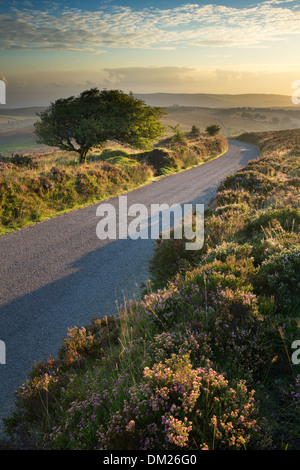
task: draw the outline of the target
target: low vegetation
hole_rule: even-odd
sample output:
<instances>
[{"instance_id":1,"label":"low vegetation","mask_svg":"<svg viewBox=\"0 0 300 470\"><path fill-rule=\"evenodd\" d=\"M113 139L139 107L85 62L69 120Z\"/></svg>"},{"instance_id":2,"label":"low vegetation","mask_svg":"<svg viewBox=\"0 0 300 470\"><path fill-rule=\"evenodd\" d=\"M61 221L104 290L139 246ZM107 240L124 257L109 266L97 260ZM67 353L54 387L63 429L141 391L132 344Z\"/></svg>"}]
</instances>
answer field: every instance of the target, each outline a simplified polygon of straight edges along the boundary
<instances>
[{"instance_id":1,"label":"low vegetation","mask_svg":"<svg viewBox=\"0 0 300 470\"><path fill-rule=\"evenodd\" d=\"M299 143L299 129L297 129L262 132L246 132L240 135L237 139L259 146L262 154L267 154L271 152L276 152L276 154L282 153L293 152L293 155L298 156L300 152Z\"/></svg>"},{"instance_id":2,"label":"low vegetation","mask_svg":"<svg viewBox=\"0 0 300 470\"><path fill-rule=\"evenodd\" d=\"M65 211L98 201L121 193L151 182L153 179L200 164L224 152L227 148L227 141L222 135L210 137L203 133L195 137L192 133L183 133L184 140L178 143L174 136L164 141L158 142L153 150L141 153L125 147L118 148L92 149L87 155L85 164L80 164L76 153L59 150L47 151L25 155L16 154L9 157L0 157L0 233L4 233L44 219Z\"/></svg>"},{"instance_id":3,"label":"low vegetation","mask_svg":"<svg viewBox=\"0 0 300 470\"><path fill-rule=\"evenodd\" d=\"M185 240L157 240L155 253L150 265L152 279L139 300L126 306L117 315L93 320L91 325L70 329L57 358L35 364L25 385L17 391L16 410L6 421L6 430L20 446L47 449L92 449L101 450L128 449L200 449L300 449L300 366L292 358L294 341L299 339L300 236L299 187L300 178L299 155L300 131L293 133L293 145L284 133L248 135L259 147L269 142L260 159L252 161L243 169L225 179L219 188L216 198L206 212L204 247L198 251L184 251ZM279 151L277 136L281 143Z\"/></svg>"}]
</instances>

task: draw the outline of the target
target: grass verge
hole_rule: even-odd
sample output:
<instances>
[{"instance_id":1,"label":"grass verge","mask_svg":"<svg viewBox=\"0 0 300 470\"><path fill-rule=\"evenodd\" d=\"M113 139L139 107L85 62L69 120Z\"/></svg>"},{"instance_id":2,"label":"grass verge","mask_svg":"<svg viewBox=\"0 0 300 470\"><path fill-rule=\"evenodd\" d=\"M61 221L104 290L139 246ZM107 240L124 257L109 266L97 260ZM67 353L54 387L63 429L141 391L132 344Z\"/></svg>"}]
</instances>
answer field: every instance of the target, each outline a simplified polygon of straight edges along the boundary
<instances>
[{"instance_id":1,"label":"grass verge","mask_svg":"<svg viewBox=\"0 0 300 470\"><path fill-rule=\"evenodd\" d=\"M97 150L91 151L85 165L78 165L75 154L65 153L61 151L44 152L30 155L22 155L16 154L10 157L0 157L0 234L4 234L49 218L126 192L149 183L155 179L201 164L223 153L228 147L227 141L223 136L209 137L202 135L195 137L186 132L183 141L178 142L171 139L167 140L168 148L160 147L166 142L158 143L158 147L149 152L139 153L133 153L126 149L119 149L107 148L102 151Z\"/></svg>"}]
</instances>

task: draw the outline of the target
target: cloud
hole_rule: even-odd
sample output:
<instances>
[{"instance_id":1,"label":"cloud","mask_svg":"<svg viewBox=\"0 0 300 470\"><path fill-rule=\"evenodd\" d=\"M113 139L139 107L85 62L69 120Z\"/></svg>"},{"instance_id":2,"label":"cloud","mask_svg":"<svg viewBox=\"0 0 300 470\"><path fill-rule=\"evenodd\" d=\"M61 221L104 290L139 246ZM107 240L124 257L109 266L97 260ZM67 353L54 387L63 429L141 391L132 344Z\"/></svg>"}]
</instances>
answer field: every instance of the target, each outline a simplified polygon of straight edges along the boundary
<instances>
[{"instance_id":1,"label":"cloud","mask_svg":"<svg viewBox=\"0 0 300 470\"><path fill-rule=\"evenodd\" d=\"M291 35L300 35L300 12L296 10L284 0L270 0L243 9L226 6L209 4L205 5L189 4L174 8L166 9L144 8L138 11L127 7L111 6L110 10L104 8L94 11L65 7L61 10L56 7L47 11L25 8L21 9L13 8L7 13L0 15L0 28L1 32L0 49L41 50L51 50L96 53L112 48L130 48L163 49L168 50L179 46L184 47L188 46L241 47L262 45L267 41L277 41Z\"/></svg>"},{"instance_id":2,"label":"cloud","mask_svg":"<svg viewBox=\"0 0 300 470\"><path fill-rule=\"evenodd\" d=\"M285 94L289 94L291 84L297 68L294 64L287 65L286 70L279 73L276 65L272 68L265 66L258 66L250 63L237 69L230 67L220 67L208 66L199 68L181 67L136 67L103 69L103 73L107 75L101 79L100 86L108 88L116 88L121 89L127 92L131 90L137 93L157 92L180 93L199 93L199 91L207 93L261 93L265 92L272 93L278 93L280 89L284 89L283 84L287 86Z\"/></svg>"},{"instance_id":3,"label":"cloud","mask_svg":"<svg viewBox=\"0 0 300 470\"><path fill-rule=\"evenodd\" d=\"M182 67L125 67L123 68L108 68L103 70L103 72L107 73L107 78L101 82L103 87L112 88L116 87L127 91L131 89L135 91L142 92L150 89L157 92L165 90L173 91L187 89L187 86L193 86L193 82L197 82L198 86L204 83L205 77L204 79L205 72L200 73L196 68Z\"/></svg>"}]
</instances>

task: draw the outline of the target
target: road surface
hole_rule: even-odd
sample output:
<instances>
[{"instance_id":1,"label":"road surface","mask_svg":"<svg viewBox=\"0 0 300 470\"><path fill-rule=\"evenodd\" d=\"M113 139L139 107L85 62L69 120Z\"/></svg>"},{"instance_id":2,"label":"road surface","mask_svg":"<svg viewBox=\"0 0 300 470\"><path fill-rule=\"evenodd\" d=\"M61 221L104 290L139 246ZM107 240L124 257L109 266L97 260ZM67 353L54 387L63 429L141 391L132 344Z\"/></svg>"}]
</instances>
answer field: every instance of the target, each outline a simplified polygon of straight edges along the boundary
<instances>
[{"instance_id":1,"label":"road surface","mask_svg":"<svg viewBox=\"0 0 300 470\"><path fill-rule=\"evenodd\" d=\"M95 317L116 313L116 300L121 306L125 297L127 301L138 296L140 283L150 278L147 270L148 262L153 253L154 240L134 240L130 238L121 240L100 240L96 234L96 226L100 219L96 215L96 210L99 204L94 204L0 237L0 340L5 342L6 350L6 364L0 364L0 417L5 417L14 405L14 391L26 381L27 374L34 362L56 356L69 327L86 325ZM180 173L168 176L146 186L127 193L128 205L138 203L146 205L149 209L151 204L166 204L201 203L206 205L215 194L218 186L225 177L243 167L250 160L258 157L258 151L256 147L236 141L230 141L228 151L222 156L205 164ZM118 197L107 200L118 209ZM4 430L0 426L0 434Z\"/></svg>"}]
</instances>

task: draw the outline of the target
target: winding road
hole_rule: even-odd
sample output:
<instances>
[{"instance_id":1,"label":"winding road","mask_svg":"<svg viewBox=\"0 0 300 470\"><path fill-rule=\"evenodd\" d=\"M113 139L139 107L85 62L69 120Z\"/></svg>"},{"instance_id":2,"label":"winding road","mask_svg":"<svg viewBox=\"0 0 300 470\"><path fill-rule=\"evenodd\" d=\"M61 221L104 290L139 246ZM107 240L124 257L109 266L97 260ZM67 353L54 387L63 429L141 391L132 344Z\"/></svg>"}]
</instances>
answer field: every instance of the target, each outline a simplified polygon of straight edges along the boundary
<instances>
[{"instance_id":1,"label":"winding road","mask_svg":"<svg viewBox=\"0 0 300 470\"><path fill-rule=\"evenodd\" d=\"M147 270L148 262L153 252L154 240L131 239L101 240L96 236L96 226L100 219L96 215L98 203L68 213L0 237L0 339L6 343L6 364L0 364L0 417L6 417L14 405L14 391L26 381L28 372L34 362L56 356L62 340L66 335L69 327L87 325L93 318L117 312L116 300L120 306L123 301L133 299L138 295L140 283L146 281L149 277ZM149 209L151 204L169 204L198 203L206 205L215 194L218 186L225 177L243 167L248 161L258 157L259 153L256 147L236 141L229 141L229 149L224 155L203 165L161 179L146 186L127 193L128 205L136 203L145 204ZM115 206L118 212L118 196L107 201ZM0 431L3 437L3 427Z\"/></svg>"}]
</instances>

